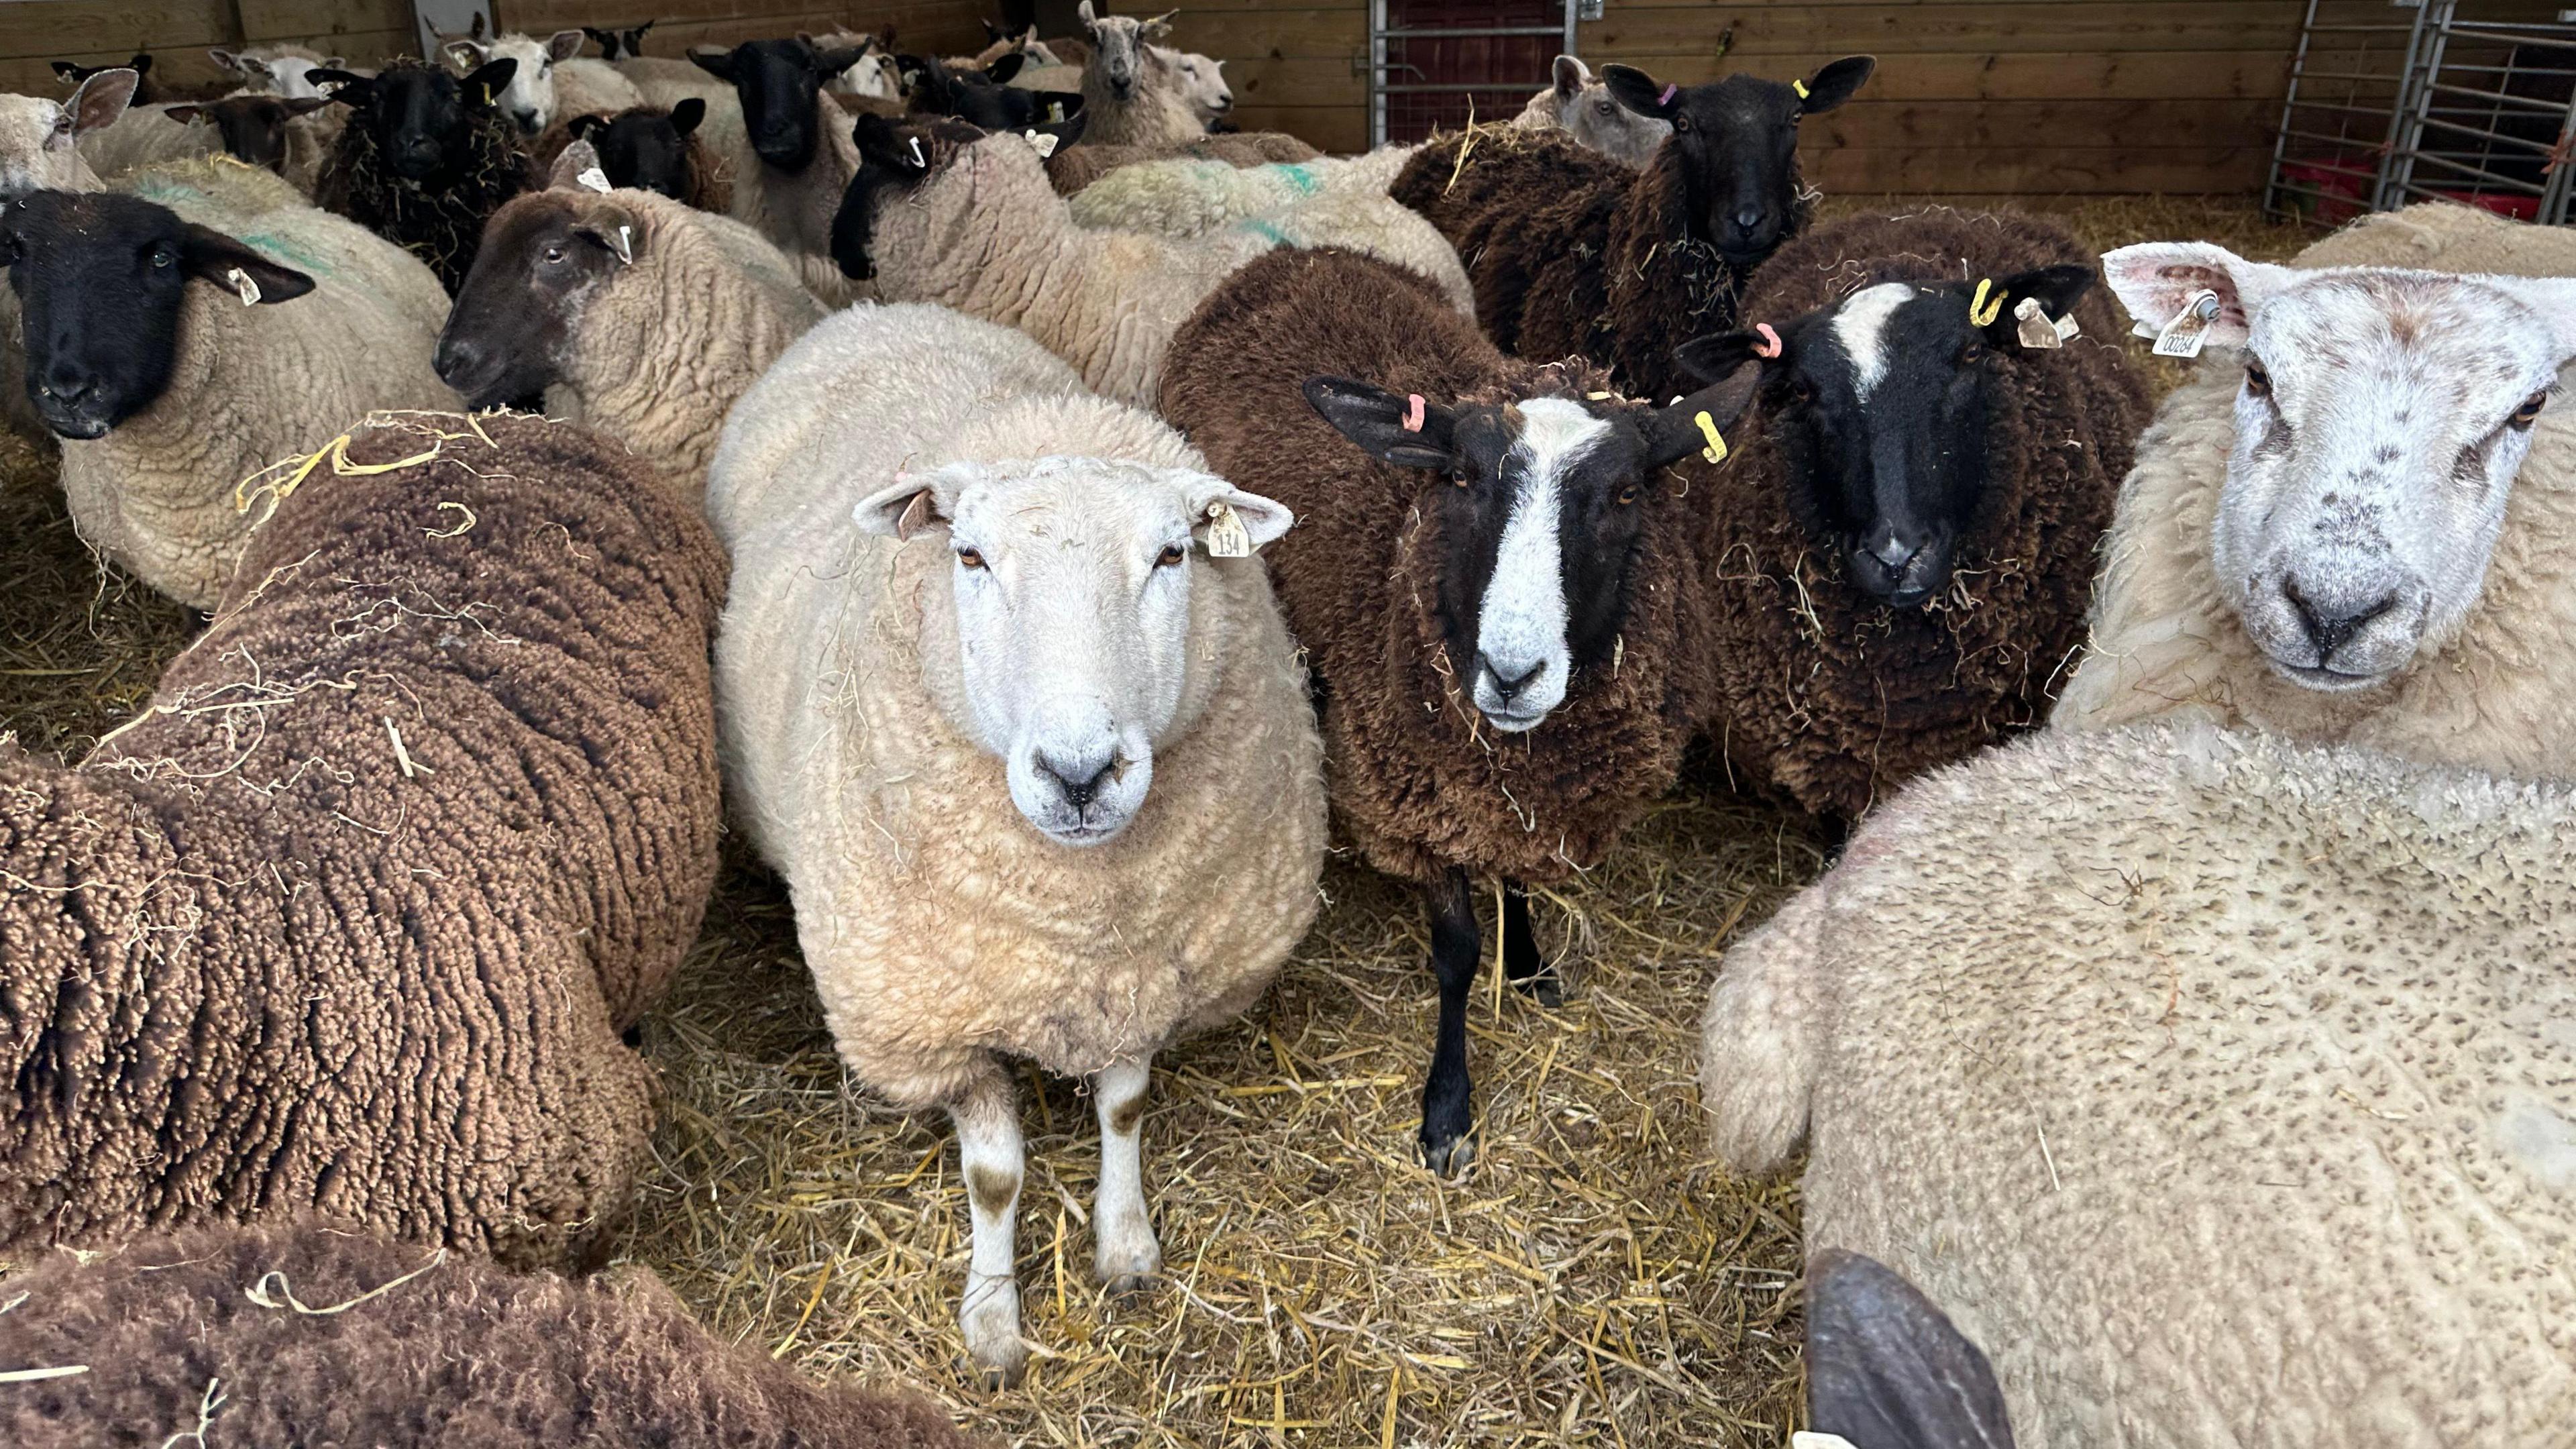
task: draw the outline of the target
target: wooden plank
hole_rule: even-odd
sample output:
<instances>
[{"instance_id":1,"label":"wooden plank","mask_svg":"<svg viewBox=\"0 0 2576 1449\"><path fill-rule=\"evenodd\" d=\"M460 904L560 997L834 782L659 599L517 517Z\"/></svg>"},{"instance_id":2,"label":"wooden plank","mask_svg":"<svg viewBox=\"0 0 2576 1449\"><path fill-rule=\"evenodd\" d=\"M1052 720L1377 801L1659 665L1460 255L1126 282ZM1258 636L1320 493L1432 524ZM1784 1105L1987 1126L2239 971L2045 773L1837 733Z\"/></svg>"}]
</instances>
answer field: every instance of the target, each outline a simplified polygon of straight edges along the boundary
<instances>
[{"instance_id":1,"label":"wooden plank","mask_svg":"<svg viewBox=\"0 0 2576 1449\"><path fill-rule=\"evenodd\" d=\"M239 0L240 34L247 40L307 39L317 36L414 31L413 14L409 0Z\"/></svg>"},{"instance_id":2,"label":"wooden plank","mask_svg":"<svg viewBox=\"0 0 2576 1449\"><path fill-rule=\"evenodd\" d=\"M616 0L658 20L645 39L650 54L677 56L681 47L665 41L666 34L684 27L729 26L722 38L737 40L790 35L798 29L826 28L837 23L872 32L891 20L905 49L918 43L943 48L980 49L986 40L979 20L986 10L979 0L916 0L912 3L857 6L772 0ZM501 0L498 11L504 27L536 34L598 22L603 10L597 0Z\"/></svg>"},{"instance_id":3,"label":"wooden plank","mask_svg":"<svg viewBox=\"0 0 2576 1449\"><path fill-rule=\"evenodd\" d=\"M1871 100L2015 100L2079 97L2110 99L2278 98L2285 92L2290 53L2283 51L1984 52L1952 54L1914 54L1884 58L1859 95ZM1586 51L1586 58L1596 67L1613 61L1633 65L1662 80L1688 85L1709 82L1740 70L1782 79L1806 75L1850 50L1831 47L1775 57L1748 58L1625 51Z\"/></svg>"},{"instance_id":4,"label":"wooden plank","mask_svg":"<svg viewBox=\"0 0 2576 1449\"><path fill-rule=\"evenodd\" d=\"M1232 118L1240 130L1282 131L1299 137L1329 153L1346 154L1367 149L1367 118L1364 108L1350 107L1255 106L1239 105Z\"/></svg>"},{"instance_id":5,"label":"wooden plank","mask_svg":"<svg viewBox=\"0 0 2576 1449\"><path fill-rule=\"evenodd\" d=\"M735 17L657 24L644 40L648 56L682 59L690 47L703 43L730 46L748 40L791 36L799 31L818 32L836 24L851 24L846 11L838 8L753 17ZM908 28L898 22L898 49L909 52L950 53L980 49L985 40L978 25L970 37L958 25L943 23L937 30L917 24Z\"/></svg>"},{"instance_id":6,"label":"wooden plank","mask_svg":"<svg viewBox=\"0 0 2576 1449\"><path fill-rule=\"evenodd\" d=\"M1988 147L2002 154L2038 141L2183 149L2195 147L2230 148L2264 144L2278 113L2277 103L2266 99L2234 101L2158 101L2096 100L2090 98L2040 101L1854 102L1801 123L1804 147Z\"/></svg>"},{"instance_id":7,"label":"wooden plank","mask_svg":"<svg viewBox=\"0 0 2576 1449\"><path fill-rule=\"evenodd\" d=\"M51 62L58 58L89 66L123 64L137 52L133 46L97 51L70 51L0 60L0 92L58 99L68 94L69 88L52 71ZM174 84L191 86L220 79L230 79L229 73L219 73L202 46L154 48L154 77Z\"/></svg>"},{"instance_id":8,"label":"wooden plank","mask_svg":"<svg viewBox=\"0 0 2576 1449\"><path fill-rule=\"evenodd\" d=\"M65 57L118 50L124 56L143 51L157 52L229 44L235 37L229 0L71 0L48 0L44 3L0 4L0 59Z\"/></svg>"},{"instance_id":9,"label":"wooden plank","mask_svg":"<svg viewBox=\"0 0 2576 1449\"><path fill-rule=\"evenodd\" d=\"M1582 54L1724 52L1732 57L1828 50L1897 54L1972 50L2109 51L2174 50L2270 50L2286 55L2297 39L2300 6L2274 0L2149 0L2145 3L2063 4L2045 7L1999 7L1983 3L1859 4L1841 6L1710 4L1660 9L1611 4L1604 20L1581 27L1578 40Z\"/></svg>"},{"instance_id":10,"label":"wooden plank","mask_svg":"<svg viewBox=\"0 0 2576 1449\"><path fill-rule=\"evenodd\" d=\"M418 34L413 27L407 25L401 29L358 33L321 35L293 34L260 38L269 40L302 42L327 55L339 55L351 65L376 67L395 57L415 57L418 50Z\"/></svg>"},{"instance_id":11,"label":"wooden plank","mask_svg":"<svg viewBox=\"0 0 2576 1449\"><path fill-rule=\"evenodd\" d=\"M2003 153L1985 148L1826 148L1803 156L1806 177L1832 195L1897 193L1940 196L2170 193L2191 194L2243 193L2260 188L2271 155L2267 146L2205 150L2171 150L2098 146L2026 149Z\"/></svg>"},{"instance_id":12,"label":"wooden plank","mask_svg":"<svg viewBox=\"0 0 2576 1449\"><path fill-rule=\"evenodd\" d=\"M1186 11L1176 18L1170 43L1176 48L1224 58L1256 56L1346 58L1365 53L1367 30L1365 12L1282 10L1235 17L1193 16Z\"/></svg>"}]
</instances>

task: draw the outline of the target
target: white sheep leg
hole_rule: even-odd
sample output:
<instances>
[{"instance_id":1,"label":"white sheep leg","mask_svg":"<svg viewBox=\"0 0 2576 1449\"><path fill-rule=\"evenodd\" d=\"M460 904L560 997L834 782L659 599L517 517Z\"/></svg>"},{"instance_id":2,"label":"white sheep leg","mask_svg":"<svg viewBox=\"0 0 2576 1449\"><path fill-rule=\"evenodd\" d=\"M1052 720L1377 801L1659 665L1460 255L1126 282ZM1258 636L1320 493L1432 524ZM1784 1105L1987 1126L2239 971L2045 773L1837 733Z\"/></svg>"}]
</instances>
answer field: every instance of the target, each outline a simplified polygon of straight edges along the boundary
<instances>
[{"instance_id":1,"label":"white sheep leg","mask_svg":"<svg viewBox=\"0 0 2576 1449\"><path fill-rule=\"evenodd\" d=\"M1024 1151L1014 1089L1006 1076L996 1069L950 1109L960 1145L961 1173L968 1188L972 1229L970 1262L959 1321L971 1357L989 1381L1010 1387L1021 1381L1029 1353L1020 1333L1018 1294L1015 1275L1015 1217L1023 1180Z\"/></svg>"},{"instance_id":2,"label":"white sheep leg","mask_svg":"<svg viewBox=\"0 0 2576 1449\"><path fill-rule=\"evenodd\" d=\"M1094 1205L1095 1269L1114 1298L1144 1289L1161 1267L1160 1251L1143 1190L1141 1162L1141 1121L1147 1108L1151 1054L1129 1061L1121 1061L1101 1070L1093 1081L1102 1140L1100 1176Z\"/></svg>"}]
</instances>

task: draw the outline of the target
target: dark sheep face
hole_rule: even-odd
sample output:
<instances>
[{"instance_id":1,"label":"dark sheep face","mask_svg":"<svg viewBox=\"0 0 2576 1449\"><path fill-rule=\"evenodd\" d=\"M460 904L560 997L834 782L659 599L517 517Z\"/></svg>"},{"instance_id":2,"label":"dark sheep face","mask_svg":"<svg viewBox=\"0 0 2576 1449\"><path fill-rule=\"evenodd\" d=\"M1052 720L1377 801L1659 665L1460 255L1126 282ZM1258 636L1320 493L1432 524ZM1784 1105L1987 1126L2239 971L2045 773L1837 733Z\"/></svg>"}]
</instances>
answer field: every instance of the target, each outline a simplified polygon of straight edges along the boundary
<instances>
[{"instance_id":1,"label":"dark sheep face","mask_svg":"<svg viewBox=\"0 0 2576 1449\"><path fill-rule=\"evenodd\" d=\"M1982 298L1976 282L1886 281L1778 328L1781 356L1762 362L1762 401L1784 462L1789 506L1816 541L1839 551L1862 592L1899 608L1920 605L1948 587L1960 540L1974 528L1989 490L1988 432L1993 399L2004 368L2049 365L2045 349L2026 349L2019 338L2018 304L2034 298L2048 320L2061 317L2094 282L2092 268L2069 265L1985 280ZM1702 378L1732 374L1769 349L1759 333L1732 333L1687 343L1677 355L1684 366Z\"/></svg>"},{"instance_id":2,"label":"dark sheep face","mask_svg":"<svg viewBox=\"0 0 2576 1449\"><path fill-rule=\"evenodd\" d=\"M900 123L877 115L862 115L854 123L853 132L860 163L845 191L832 227L831 252L840 271L861 281L876 276L874 249L875 219L883 204L908 194L934 175L961 151L993 133L956 118L913 118ZM1085 116L1076 106L1064 120L1025 128L1055 138L1058 146L1074 144L1084 131Z\"/></svg>"},{"instance_id":3,"label":"dark sheep face","mask_svg":"<svg viewBox=\"0 0 2576 1449\"><path fill-rule=\"evenodd\" d=\"M1080 109L1081 97L1075 93L1031 91L1005 84L1023 67L1024 56L1014 53L1004 55L985 71L954 71L935 58L897 57L898 74L913 78L918 110L956 117L989 132L1063 123Z\"/></svg>"},{"instance_id":4,"label":"dark sheep face","mask_svg":"<svg viewBox=\"0 0 2576 1449\"><path fill-rule=\"evenodd\" d=\"M1761 261L1786 238L1799 212L1798 129L1803 116L1839 106L1870 76L1875 59L1862 55L1832 62L1807 80L1789 84L1738 74L1714 83L1685 87L1663 83L1632 67L1610 64L1602 73L1610 95L1631 112L1672 125L1670 146L1679 147L1691 236L1712 245L1729 264L1743 269Z\"/></svg>"},{"instance_id":5,"label":"dark sheep face","mask_svg":"<svg viewBox=\"0 0 2576 1449\"><path fill-rule=\"evenodd\" d=\"M505 58L487 63L460 80L433 66L398 65L371 79L342 71L317 69L310 74L316 84L337 84L332 98L350 105L356 110L349 123L364 130L386 166L397 178L431 190L458 178L472 155L472 132L516 74L517 61Z\"/></svg>"},{"instance_id":6,"label":"dark sheep face","mask_svg":"<svg viewBox=\"0 0 2576 1449\"><path fill-rule=\"evenodd\" d=\"M94 440L151 405L168 387L181 339L184 292L193 280L269 305L312 291L312 277L278 265L229 237L185 221L164 207L124 195L37 191L0 207L0 255L23 309L27 393L48 427L65 439Z\"/></svg>"},{"instance_id":7,"label":"dark sheep face","mask_svg":"<svg viewBox=\"0 0 2576 1449\"><path fill-rule=\"evenodd\" d=\"M643 228L609 198L564 191L550 191L516 199L495 215L438 340L433 362L442 380L478 408L502 406L539 394L559 380L570 358L580 311L639 247Z\"/></svg>"},{"instance_id":8,"label":"dark sheep face","mask_svg":"<svg viewBox=\"0 0 2576 1449\"><path fill-rule=\"evenodd\" d=\"M693 50L690 58L701 68L734 86L753 148L765 164L790 173L800 172L812 161L817 145L817 104L823 84L857 62L865 52L857 46L826 51L803 38L745 42L729 51Z\"/></svg>"},{"instance_id":9,"label":"dark sheep face","mask_svg":"<svg viewBox=\"0 0 2576 1449\"><path fill-rule=\"evenodd\" d=\"M70 61L54 61L51 66L58 77L67 84L76 87L90 78L111 69L132 69L140 77L149 75L153 65L153 56L147 53L137 53L127 62L102 66L86 66Z\"/></svg>"},{"instance_id":10,"label":"dark sheep face","mask_svg":"<svg viewBox=\"0 0 2576 1449\"><path fill-rule=\"evenodd\" d=\"M604 57L612 61L623 58L641 58L641 38L658 22L649 20L637 26L622 30L608 30L584 26L580 29L590 39L600 45Z\"/></svg>"},{"instance_id":11,"label":"dark sheep face","mask_svg":"<svg viewBox=\"0 0 2576 1449\"><path fill-rule=\"evenodd\" d=\"M1480 712L1498 729L1514 733L1535 728L1565 699L1574 672L1608 662L1625 616L1629 574L1645 528L1642 500L1664 466L1707 443L1701 428L1722 429L1738 418L1754 386L1749 376L1731 378L1658 411L1619 400L1539 396L1506 403L1440 404L1349 379L1318 377L1305 384L1306 400L1338 431L1380 462L1435 471L1446 483L1435 490L1442 555L1436 602L1447 647Z\"/></svg>"},{"instance_id":12,"label":"dark sheep face","mask_svg":"<svg viewBox=\"0 0 2576 1449\"><path fill-rule=\"evenodd\" d=\"M668 113L646 108L626 111L612 118L589 115L575 117L568 128L573 138L589 140L599 155L601 170L613 187L651 190L676 200L685 200L688 186L688 138L704 118L705 101L690 97L675 104Z\"/></svg>"},{"instance_id":13,"label":"dark sheep face","mask_svg":"<svg viewBox=\"0 0 2576 1449\"><path fill-rule=\"evenodd\" d=\"M182 124L202 118L214 124L222 137L226 152L240 162L282 172L287 150L288 122L331 103L324 97L285 98L263 95L230 96L211 103L173 106L164 114Z\"/></svg>"}]
</instances>

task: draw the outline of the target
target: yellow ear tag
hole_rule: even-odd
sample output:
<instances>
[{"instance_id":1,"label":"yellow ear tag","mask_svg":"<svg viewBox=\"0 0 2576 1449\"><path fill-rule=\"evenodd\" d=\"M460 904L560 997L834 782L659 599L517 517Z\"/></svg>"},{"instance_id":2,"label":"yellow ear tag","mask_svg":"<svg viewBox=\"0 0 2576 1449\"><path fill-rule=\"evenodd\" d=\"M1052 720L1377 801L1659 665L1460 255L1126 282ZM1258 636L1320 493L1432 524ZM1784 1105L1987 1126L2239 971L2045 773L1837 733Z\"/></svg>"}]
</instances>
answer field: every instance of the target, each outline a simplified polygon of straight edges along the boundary
<instances>
[{"instance_id":1,"label":"yellow ear tag","mask_svg":"<svg viewBox=\"0 0 2576 1449\"><path fill-rule=\"evenodd\" d=\"M1709 411L1701 410L1696 413L1694 420L1706 439L1706 445L1701 452L1707 462L1714 464L1722 462L1728 454L1727 446Z\"/></svg>"},{"instance_id":2,"label":"yellow ear tag","mask_svg":"<svg viewBox=\"0 0 2576 1449\"><path fill-rule=\"evenodd\" d=\"M1797 96L1802 100L1807 99L1811 93L1803 80L1793 80L1792 85Z\"/></svg>"},{"instance_id":3,"label":"yellow ear tag","mask_svg":"<svg viewBox=\"0 0 2576 1449\"><path fill-rule=\"evenodd\" d=\"M2006 294L2004 290L1996 287L1991 280L1981 278L1971 303L1970 318L1972 324L1981 328L1990 325L1998 318Z\"/></svg>"}]
</instances>

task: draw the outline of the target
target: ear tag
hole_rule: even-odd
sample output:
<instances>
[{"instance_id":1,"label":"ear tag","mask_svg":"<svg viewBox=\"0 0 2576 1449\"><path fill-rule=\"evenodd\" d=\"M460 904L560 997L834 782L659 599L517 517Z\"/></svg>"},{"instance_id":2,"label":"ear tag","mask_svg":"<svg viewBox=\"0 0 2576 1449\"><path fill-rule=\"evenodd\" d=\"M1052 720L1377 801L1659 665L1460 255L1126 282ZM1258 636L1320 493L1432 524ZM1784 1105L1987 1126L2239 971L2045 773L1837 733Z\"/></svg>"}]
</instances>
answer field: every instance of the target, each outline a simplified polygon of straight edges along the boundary
<instances>
[{"instance_id":1,"label":"ear tag","mask_svg":"<svg viewBox=\"0 0 2576 1449\"><path fill-rule=\"evenodd\" d=\"M1782 356L1784 349L1782 341L1774 328L1769 323L1757 323L1754 330L1764 341L1753 349L1755 355L1761 358L1775 360Z\"/></svg>"},{"instance_id":2,"label":"ear tag","mask_svg":"<svg viewBox=\"0 0 2576 1449\"><path fill-rule=\"evenodd\" d=\"M234 288L245 306L254 306L261 300L262 292L255 280L242 268L236 267L227 270L226 279Z\"/></svg>"},{"instance_id":3,"label":"ear tag","mask_svg":"<svg viewBox=\"0 0 2576 1449\"><path fill-rule=\"evenodd\" d=\"M621 223L616 230L615 248L623 264L631 264L632 258L630 227Z\"/></svg>"},{"instance_id":4,"label":"ear tag","mask_svg":"<svg viewBox=\"0 0 2576 1449\"><path fill-rule=\"evenodd\" d=\"M1794 92L1802 101L1810 97L1810 90L1803 80L1793 80L1792 85Z\"/></svg>"},{"instance_id":5,"label":"ear tag","mask_svg":"<svg viewBox=\"0 0 2576 1449\"><path fill-rule=\"evenodd\" d=\"M1595 391L1586 393L1586 399L1590 401L1605 401L1610 399L1615 395L1607 391Z\"/></svg>"},{"instance_id":6,"label":"ear tag","mask_svg":"<svg viewBox=\"0 0 2576 1449\"><path fill-rule=\"evenodd\" d=\"M2080 325L2073 314L2070 312L2057 318L2054 323L2054 330L2062 343L2080 334Z\"/></svg>"},{"instance_id":7,"label":"ear tag","mask_svg":"<svg viewBox=\"0 0 2576 1449\"><path fill-rule=\"evenodd\" d=\"M1658 107L1667 106L1671 104L1678 90L1678 83L1668 83L1658 99Z\"/></svg>"},{"instance_id":8,"label":"ear tag","mask_svg":"<svg viewBox=\"0 0 2576 1449\"><path fill-rule=\"evenodd\" d=\"M1408 410L1402 424L1404 430L1411 433L1421 433L1425 420L1425 400L1421 394L1408 394Z\"/></svg>"},{"instance_id":9,"label":"ear tag","mask_svg":"<svg viewBox=\"0 0 2576 1449\"><path fill-rule=\"evenodd\" d=\"M930 511L930 492L926 488L911 497L897 523L896 531L899 543L907 541L927 524Z\"/></svg>"},{"instance_id":10,"label":"ear tag","mask_svg":"<svg viewBox=\"0 0 2576 1449\"><path fill-rule=\"evenodd\" d=\"M1791 1437L1791 1449L1858 1449L1850 1441L1838 1435L1811 1431L1797 1431Z\"/></svg>"},{"instance_id":11,"label":"ear tag","mask_svg":"<svg viewBox=\"0 0 2576 1449\"><path fill-rule=\"evenodd\" d=\"M1026 137L1038 156L1042 159L1050 158L1057 147L1059 138L1053 134L1033 130L1026 133Z\"/></svg>"},{"instance_id":12,"label":"ear tag","mask_svg":"<svg viewBox=\"0 0 2576 1449\"><path fill-rule=\"evenodd\" d=\"M1990 278L1981 278L1969 307L1969 319L1973 325L1982 328L1990 325L1998 318L2006 294L2003 289L1996 287Z\"/></svg>"},{"instance_id":13,"label":"ear tag","mask_svg":"<svg viewBox=\"0 0 2576 1449\"><path fill-rule=\"evenodd\" d=\"M2192 294L2175 317L2158 333L2152 352L2157 356L2187 359L2196 358L2203 349L2208 329L2223 309L2214 291L2202 288Z\"/></svg>"},{"instance_id":14,"label":"ear tag","mask_svg":"<svg viewBox=\"0 0 2576 1449\"><path fill-rule=\"evenodd\" d=\"M909 138L913 164L918 169L927 169L927 163L922 151L919 136L914 136Z\"/></svg>"},{"instance_id":15,"label":"ear tag","mask_svg":"<svg viewBox=\"0 0 2576 1449\"><path fill-rule=\"evenodd\" d=\"M610 192L612 188L601 167L593 166L580 173L576 179L580 186L602 193Z\"/></svg>"},{"instance_id":16,"label":"ear tag","mask_svg":"<svg viewBox=\"0 0 2576 1449\"><path fill-rule=\"evenodd\" d=\"M1063 104L1059 101L1049 103L1048 123L1053 124L1060 124L1066 120Z\"/></svg>"},{"instance_id":17,"label":"ear tag","mask_svg":"<svg viewBox=\"0 0 2576 1449\"><path fill-rule=\"evenodd\" d=\"M1219 499L1210 503L1207 509L1208 526L1205 542L1209 555L1214 558L1238 558L1252 556L1254 549L1249 531L1229 503Z\"/></svg>"},{"instance_id":18,"label":"ear tag","mask_svg":"<svg viewBox=\"0 0 2576 1449\"><path fill-rule=\"evenodd\" d=\"M2026 350L2052 350L2062 347L2063 341L2056 324L2048 318L2039 300L2034 297L2025 297L2015 308L2018 342Z\"/></svg>"},{"instance_id":19,"label":"ear tag","mask_svg":"<svg viewBox=\"0 0 2576 1449\"><path fill-rule=\"evenodd\" d=\"M1703 459L1712 464L1721 463L1728 454L1727 446L1709 411L1701 410L1695 414L1694 420L1706 440L1706 445L1702 450Z\"/></svg>"}]
</instances>

